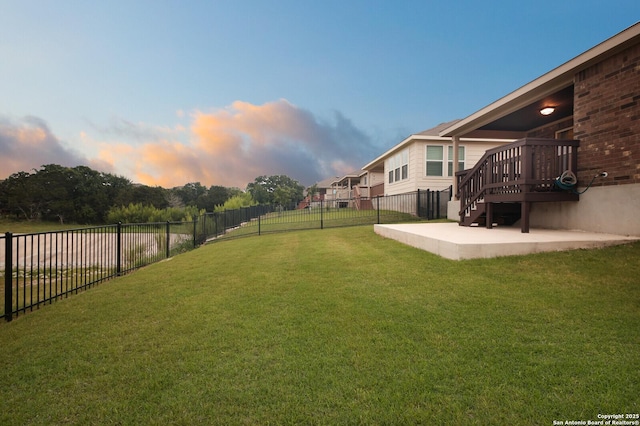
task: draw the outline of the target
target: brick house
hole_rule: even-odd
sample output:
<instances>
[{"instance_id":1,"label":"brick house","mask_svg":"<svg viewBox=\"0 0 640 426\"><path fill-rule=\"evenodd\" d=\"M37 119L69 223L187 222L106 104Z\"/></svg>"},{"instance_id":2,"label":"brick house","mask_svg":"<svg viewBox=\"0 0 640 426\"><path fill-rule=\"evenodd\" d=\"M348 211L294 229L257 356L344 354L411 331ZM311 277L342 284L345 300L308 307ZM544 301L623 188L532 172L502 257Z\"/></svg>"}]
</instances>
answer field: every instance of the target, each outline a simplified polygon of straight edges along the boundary
<instances>
[{"instance_id":1,"label":"brick house","mask_svg":"<svg viewBox=\"0 0 640 426\"><path fill-rule=\"evenodd\" d=\"M520 220L526 220L526 233L529 226L556 229L576 229L588 231L640 236L640 77L640 22L632 26L509 94L441 131L438 136L451 138L454 148L464 138L472 137L518 139L517 162L506 158L504 152L490 152L475 167L477 173L474 181L469 173L461 173L453 182L460 199L449 205L449 217L464 220L464 213L461 204L462 185L475 184L493 174L493 178L509 175L511 195L497 189L498 183L494 180L483 195L465 195L470 200L490 201L486 207L485 220L488 228L492 226L495 209L504 207L510 202L521 204ZM577 182L571 190L557 188L557 178L563 168L574 172ZM513 193L514 189L528 188L529 194L516 197ZM558 141L576 139L575 145ZM524 153L535 155L524 160ZM530 181L524 181L525 170ZM543 165L546 160L554 164ZM553 109L543 111L546 106Z\"/></svg>"}]
</instances>

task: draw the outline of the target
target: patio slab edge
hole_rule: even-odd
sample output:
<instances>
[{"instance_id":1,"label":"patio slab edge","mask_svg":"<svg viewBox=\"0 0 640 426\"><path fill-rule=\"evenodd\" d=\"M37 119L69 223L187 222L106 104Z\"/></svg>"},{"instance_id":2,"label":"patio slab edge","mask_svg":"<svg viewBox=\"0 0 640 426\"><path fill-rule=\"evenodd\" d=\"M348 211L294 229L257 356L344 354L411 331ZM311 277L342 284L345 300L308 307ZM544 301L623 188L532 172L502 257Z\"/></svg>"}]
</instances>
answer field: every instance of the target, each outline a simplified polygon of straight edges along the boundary
<instances>
[{"instance_id":1,"label":"patio slab edge","mask_svg":"<svg viewBox=\"0 0 640 426\"><path fill-rule=\"evenodd\" d=\"M597 248L639 241L640 237L562 230L538 229L531 229L529 233L521 233L519 228L505 227L490 229L475 227L462 227L455 223L438 223L432 224L422 223L414 224L374 225L374 231L379 235L435 254L448 259L457 260L498 257L516 255L523 255L544 252Z\"/></svg>"}]
</instances>

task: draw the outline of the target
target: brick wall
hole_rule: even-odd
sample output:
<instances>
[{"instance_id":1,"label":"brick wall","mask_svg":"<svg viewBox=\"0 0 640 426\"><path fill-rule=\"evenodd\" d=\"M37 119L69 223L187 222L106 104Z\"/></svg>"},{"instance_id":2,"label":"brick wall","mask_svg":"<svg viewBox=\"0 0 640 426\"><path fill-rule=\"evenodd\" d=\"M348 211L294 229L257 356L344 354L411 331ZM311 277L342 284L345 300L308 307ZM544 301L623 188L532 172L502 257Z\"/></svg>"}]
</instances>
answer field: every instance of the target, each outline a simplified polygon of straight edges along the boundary
<instances>
[{"instance_id":1,"label":"brick wall","mask_svg":"<svg viewBox=\"0 0 640 426\"><path fill-rule=\"evenodd\" d=\"M635 45L604 61L582 71L575 76L574 85L574 138L581 141L578 157L578 180L584 184L588 183L594 175L602 171L608 171L609 177L602 179L597 179L594 185L614 185L640 183L640 45Z\"/></svg>"},{"instance_id":2,"label":"brick wall","mask_svg":"<svg viewBox=\"0 0 640 426\"><path fill-rule=\"evenodd\" d=\"M527 133L527 137L534 138L545 138L554 139L557 131L563 130L569 128L573 126L573 117L565 119L550 124L546 126L535 129Z\"/></svg>"}]
</instances>

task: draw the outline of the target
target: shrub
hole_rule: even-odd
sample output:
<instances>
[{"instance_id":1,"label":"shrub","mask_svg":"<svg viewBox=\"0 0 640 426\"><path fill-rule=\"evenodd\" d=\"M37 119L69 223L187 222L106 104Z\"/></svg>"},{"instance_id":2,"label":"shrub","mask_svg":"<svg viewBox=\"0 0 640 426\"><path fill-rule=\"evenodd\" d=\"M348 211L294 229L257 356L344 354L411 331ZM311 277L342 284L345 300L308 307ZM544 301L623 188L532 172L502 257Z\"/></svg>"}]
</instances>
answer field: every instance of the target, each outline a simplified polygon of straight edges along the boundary
<instances>
[{"instance_id":1,"label":"shrub","mask_svg":"<svg viewBox=\"0 0 640 426\"><path fill-rule=\"evenodd\" d=\"M156 208L150 205L136 204L131 203L127 206L115 207L111 208L107 216L107 222L112 223L122 222L123 223L135 223L164 222L169 221L174 222L187 221L191 221L200 214L205 213L198 211L197 207L192 206L180 208L176 207L161 209Z\"/></svg>"}]
</instances>

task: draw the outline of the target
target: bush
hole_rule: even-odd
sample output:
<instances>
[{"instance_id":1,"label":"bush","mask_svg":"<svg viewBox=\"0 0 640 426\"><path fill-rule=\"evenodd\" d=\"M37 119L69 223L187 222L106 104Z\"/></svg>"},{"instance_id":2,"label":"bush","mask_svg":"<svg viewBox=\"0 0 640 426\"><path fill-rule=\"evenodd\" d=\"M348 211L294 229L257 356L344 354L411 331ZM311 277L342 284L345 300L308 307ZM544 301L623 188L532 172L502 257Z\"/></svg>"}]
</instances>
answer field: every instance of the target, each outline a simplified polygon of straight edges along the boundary
<instances>
[{"instance_id":1,"label":"bush","mask_svg":"<svg viewBox=\"0 0 640 426\"><path fill-rule=\"evenodd\" d=\"M172 222L191 221L200 214L205 212L199 212L197 207L192 206L181 208L174 207L163 209L158 209L150 205L136 204L130 203L128 206L114 207L110 209L107 215L107 223L114 223L120 222L125 223L138 223L161 222L171 221Z\"/></svg>"},{"instance_id":2,"label":"bush","mask_svg":"<svg viewBox=\"0 0 640 426\"><path fill-rule=\"evenodd\" d=\"M259 204L254 201L250 193L243 193L234 196L226 201L223 205L216 206L214 212L220 212L230 210L235 210L239 209L243 207L248 207Z\"/></svg>"}]
</instances>

